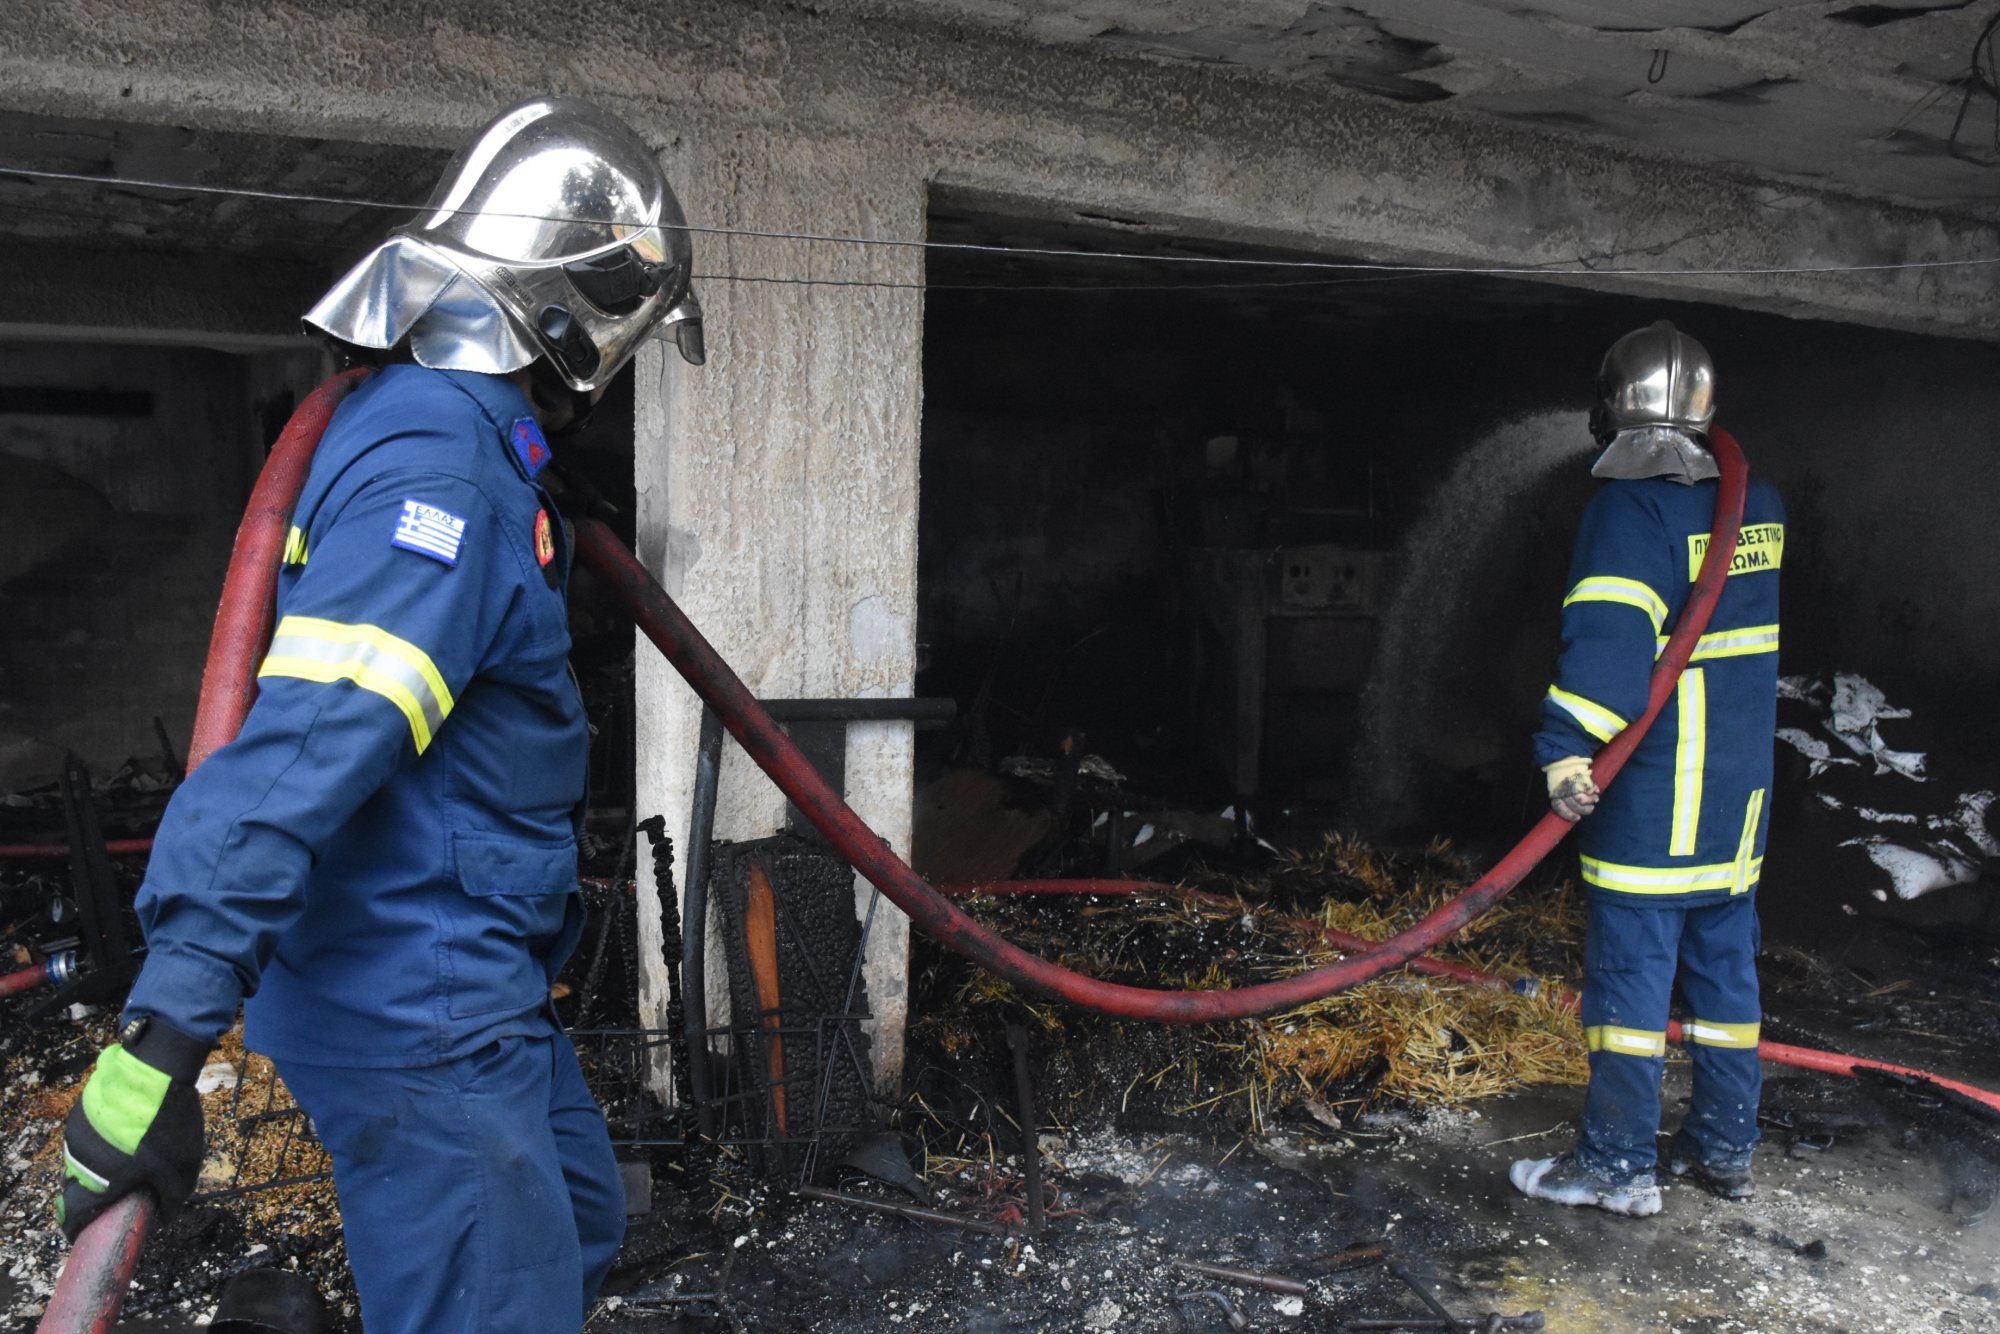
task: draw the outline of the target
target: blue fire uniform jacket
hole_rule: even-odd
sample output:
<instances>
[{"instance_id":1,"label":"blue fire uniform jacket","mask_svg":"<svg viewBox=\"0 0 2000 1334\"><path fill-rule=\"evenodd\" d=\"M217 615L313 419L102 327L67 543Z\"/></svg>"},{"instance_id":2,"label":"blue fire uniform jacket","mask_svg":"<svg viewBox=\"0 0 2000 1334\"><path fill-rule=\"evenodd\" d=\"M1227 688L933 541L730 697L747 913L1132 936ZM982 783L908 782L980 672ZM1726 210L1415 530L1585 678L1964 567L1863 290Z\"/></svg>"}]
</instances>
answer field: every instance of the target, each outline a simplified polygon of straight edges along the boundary
<instances>
[{"instance_id":1,"label":"blue fire uniform jacket","mask_svg":"<svg viewBox=\"0 0 2000 1334\"><path fill-rule=\"evenodd\" d=\"M1785 514L1774 488L1754 478L1748 488L1742 532L1720 602L1673 696L1595 811L1577 826L1583 878L1592 890L1633 906L1692 908L1751 893L1761 875L1771 778L1779 633L1778 587L1785 537ZM1571 755L1588 757L1645 708L1651 671L1691 590L1708 542L1718 482L1687 484L1656 478L1606 482L1586 511L1574 550L1562 623L1564 648L1533 747L1538 765Z\"/></svg>"},{"instance_id":2,"label":"blue fire uniform jacket","mask_svg":"<svg viewBox=\"0 0 2000 1334\"><path fill-rule=\"evenodd\" d=\"M395 365L376 374L340 407L320 445L297 507L278 587L275 637L259 672L259 696L238 739L215 753L172 798L137 903L150 952L126 1007L211 1039L227 1028L244 996L249 1045L274 1057L327 1065L410 1067L448 1062L502 1036L543 1031L550 984L581 928L575 864L589 750L586 717L567 659L568 537L537 477L549 455L524 395L504 378Z\"/></svg>"}]
</instances>

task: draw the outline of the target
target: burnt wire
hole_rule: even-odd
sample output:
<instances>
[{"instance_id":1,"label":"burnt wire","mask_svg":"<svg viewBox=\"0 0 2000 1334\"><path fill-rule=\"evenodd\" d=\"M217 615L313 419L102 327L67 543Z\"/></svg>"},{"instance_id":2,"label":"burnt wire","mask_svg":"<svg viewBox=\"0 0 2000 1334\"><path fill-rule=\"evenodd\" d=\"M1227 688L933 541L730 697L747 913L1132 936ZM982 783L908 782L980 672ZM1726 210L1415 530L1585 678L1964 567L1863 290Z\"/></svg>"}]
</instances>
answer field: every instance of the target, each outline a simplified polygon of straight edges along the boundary
<instances>
[{"instance_id":1,"label":"burnt wire","mask_svg":"<svg viewBox=\"0 0 2000 1334\"><path fill-rule=\"evenodd\" d=\"M691 1069L693 1055L685 1039L685 1016L681 970L683 956L682 927L673 873L674 845L666 833L664 816L654 815L638 822L636 829L646 835L651 847L655 883L660 909L661 946L668 987L667 1023L671 1072L683 1119L691 1108L690 1100L680 1094L693 1088ZM683 1137L688 1137L685 1123L680 1127Z\"/></svg>"},{"instance_id":2,"label":"burnt wire","mask_svg":"<svg viewBox=\"0 0 2000 1334\"><path fill-rule=\"evenodd\" d=\"M1731 266L1700 268L1592 268L1582 259L1537 265L1461 266L1110 251L852 235L631 220L624 225L732 238L889 249L988 254L1016 257L1361 273L1381 275L1558 276L1563 274L1673 278L1680 277L1776 276L1921 270L2000 264L2000 257L1859 264ZM425 211L422 205L360 198L70 172L0 163L0 175L110 187L410 213ZM2000 146L2000 79L1985 72L1997 68L1992 45L2000 14L1981 31L1958 120L1964 121L1974 90L1985 90L1996 97L1996 146ZM733 274L705 276L704 281L770 282L794 285L943 290L930 284ZM586 222L606 221L555 214L500 214L531 221ZM996 284L957 290L1029 290L1016 285ZM1041 290L1117 290L1100 284Z\"/></svg>"}]
</instances>

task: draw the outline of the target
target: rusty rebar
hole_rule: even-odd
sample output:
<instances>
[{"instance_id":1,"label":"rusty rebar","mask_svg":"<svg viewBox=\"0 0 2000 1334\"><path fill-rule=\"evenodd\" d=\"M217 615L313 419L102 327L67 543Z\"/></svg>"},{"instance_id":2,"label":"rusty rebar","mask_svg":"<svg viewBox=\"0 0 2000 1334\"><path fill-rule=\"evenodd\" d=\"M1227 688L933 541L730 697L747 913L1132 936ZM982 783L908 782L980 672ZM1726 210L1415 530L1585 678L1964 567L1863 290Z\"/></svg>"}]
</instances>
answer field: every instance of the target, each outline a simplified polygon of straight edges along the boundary
<instances>
[{"instance_id":1,"label":"rusty rebar","mask_svg":"<svg viewBox=\"0 0 2000 1334\"><path fill-rule=\"evenodd\" d=\"M1282 1294L1304 1297L1311 1295L1308 1283L1291 1277L1207 1262L1183 1259L1175 1259L1175 1266L1189 1272L1226 1281L1240 1286L1251 1287Z\"/></svg>"}]
</instances>

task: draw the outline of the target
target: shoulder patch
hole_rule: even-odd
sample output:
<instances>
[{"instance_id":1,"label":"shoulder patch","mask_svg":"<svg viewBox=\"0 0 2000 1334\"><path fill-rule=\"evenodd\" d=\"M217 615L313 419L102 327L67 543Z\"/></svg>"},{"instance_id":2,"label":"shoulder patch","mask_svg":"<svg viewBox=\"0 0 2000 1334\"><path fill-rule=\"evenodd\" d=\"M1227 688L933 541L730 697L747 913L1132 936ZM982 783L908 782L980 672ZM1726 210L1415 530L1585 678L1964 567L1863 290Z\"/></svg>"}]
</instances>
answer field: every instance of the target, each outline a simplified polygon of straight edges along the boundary
<instances>
[{"instance_id":1,"label":"shoulder patch","mask_svg":"<svg viewBox=\"0 0 2000 1334\"><path fill-rule=\"evenodd\" d=\"M537 476L550 459L550 450L545 437L534 418L524 417L515 420L510 430L510 443L530 478Z\"/></svg>"},{"instance_id":2,"label":"shoulder patch","mask_svg":"<svg viewBox=\"0 0 2000 1334\"><path fill-rule=\"evenodd\" d=\"M466 519L413 499L405 499L390 545L431 557L449 566L455 566L466 529Z\"/></svg>"}]
</instances>

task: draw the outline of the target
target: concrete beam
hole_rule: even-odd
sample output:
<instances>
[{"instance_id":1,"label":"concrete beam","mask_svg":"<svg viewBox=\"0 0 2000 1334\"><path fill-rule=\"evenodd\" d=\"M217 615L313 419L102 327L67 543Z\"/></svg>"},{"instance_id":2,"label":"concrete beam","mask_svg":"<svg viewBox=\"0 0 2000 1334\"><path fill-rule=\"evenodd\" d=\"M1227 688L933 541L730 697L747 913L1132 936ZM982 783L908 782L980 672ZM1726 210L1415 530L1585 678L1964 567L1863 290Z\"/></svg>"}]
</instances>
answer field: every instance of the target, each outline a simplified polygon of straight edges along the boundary
<instances>
[{"instance_id":1,"label":"concrete beam","mask_svg":"<svg viewBox=\"0 0 2000 1334\"><path fill-rule=\"evenodd\" d=\"M324 279L300 266L275 261L241 260L225 255L196 256L28 242L15 238L0 247L0 336L48 341L90 341L205 346L229 351L306 350L310 346L300 333L300 315L320 293Z\"/></svg>"},{"instance_id":2,"label":"concrete beam","mask_svg":"<svg viewBox=\"0 0 2000 1334\"><path fill-rule=\"evenodd\" d=\"M1262 79L1250 71L1185 68L1029 43L1008 35L764 4L692 3L657 12L617 0L583 0L554 22L545 6L524 0L401 7L378 3L269 4L250 15L223 0L144 6L113 0L18 0L0 44L0 103L14 109L430 144L450 144L502 103L543 88L594 96L630 115L666 145L745 136L863 144L868 161L997 193L1172 220L1201 235L1401 261L1508 265L1734 269L1981 259L2000 255L2000 231L1988 224L1769 181L1708 163ZM1795 275L1732 273L1673 278L1589 276L1590 286L1965 336L2000 335L1989 268ZM740 260L769 273L774 252L745 247ZM718 205L687 191L695 218L713 219Z\"/></svg>"}]
</instances>

